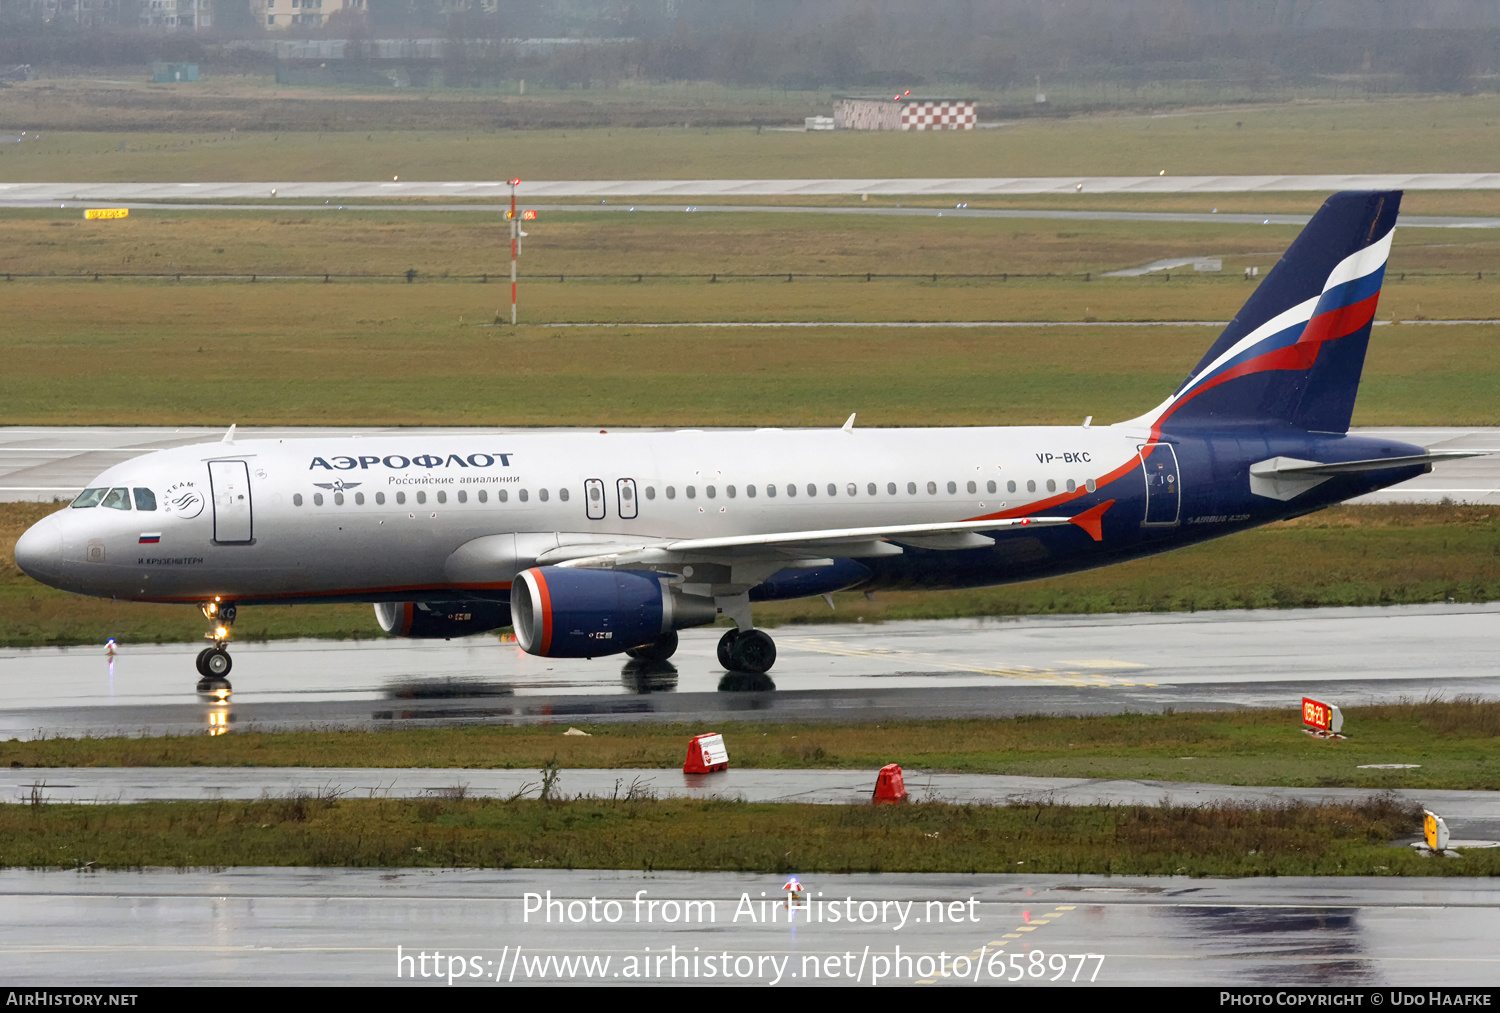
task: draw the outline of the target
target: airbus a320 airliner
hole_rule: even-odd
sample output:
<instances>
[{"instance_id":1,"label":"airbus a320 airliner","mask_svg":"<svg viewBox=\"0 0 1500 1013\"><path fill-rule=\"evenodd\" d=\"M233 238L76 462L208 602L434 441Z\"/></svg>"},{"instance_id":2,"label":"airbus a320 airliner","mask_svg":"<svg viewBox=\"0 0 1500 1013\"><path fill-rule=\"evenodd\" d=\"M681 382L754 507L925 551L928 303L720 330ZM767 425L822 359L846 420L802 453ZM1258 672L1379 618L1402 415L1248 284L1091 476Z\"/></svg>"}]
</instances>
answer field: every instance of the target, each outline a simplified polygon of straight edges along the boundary
<instances>
[{"instance_id":1,"label":"airbus a320 airliner","mask_svg":"<svg viewBox=\"0 0 1500 1013\"><path fill-rule=\"evenodd\" d=\"M233 428L223 441L156 452L107 469L70 505L24 532L14 554L25 573L58 589L121 600L197 604L210 621L212 644L198 655L200 687L222 685L232 666L227 644L237 608L272 603L371 602L384 630L399 637L452 637L512 626L522 649L548 658L617 655L663 660L675 651L679 629L733 619L717 650L727 670L763 674L775 663L775 644L752 620L753 603L863 588L960 588L1030 580L1158 553L1308 512L1412 478L1453 454L1347 433L1402 194L1392 192L1341 192L1327 201L1183 383L1154 409L1132 420L1101 426L913 429L839 429L473 435L235 441Z\"/></svg>"}]
</instances>

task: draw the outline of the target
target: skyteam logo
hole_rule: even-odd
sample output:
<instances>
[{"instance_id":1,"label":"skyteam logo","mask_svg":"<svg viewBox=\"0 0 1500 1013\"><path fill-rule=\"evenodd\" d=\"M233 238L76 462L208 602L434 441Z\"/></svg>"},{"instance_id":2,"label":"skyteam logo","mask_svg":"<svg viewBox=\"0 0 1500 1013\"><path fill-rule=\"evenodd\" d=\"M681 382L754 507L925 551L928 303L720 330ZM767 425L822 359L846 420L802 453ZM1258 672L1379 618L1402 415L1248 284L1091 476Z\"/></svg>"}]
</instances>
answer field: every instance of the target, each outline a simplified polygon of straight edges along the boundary
<instances>
[{"instance_id":1,"label":"skyteam logo","mask_svg":"<svg viewBox=\"0 0 1500 1013\"><path fill-rule=\"evenodd\" d=\"M393 470L405 470L412 467L427 469L446 468L481 469L494 467L498 463L500 467L509 468L513 453L476 453L465 456L456 454L443 455L423 454L410 457L403 455L371 456L337 456L327 459L320 457L312 458L309 469L346 470L367 470L373 467L383 467Z\"/></svg>"},{"instance_id":2,"label":"skyteam logo","mask_svg":"<svg viewBox=\"0 0 1500 1013\"><path fill-rule=\"evenodd\" d=\"M169 487L165 494L165 511L179 519L186 520L195 518L202 513L205 503L205 498L194 486L193 482L182 482Z\"/></svg>"}]
</instances>

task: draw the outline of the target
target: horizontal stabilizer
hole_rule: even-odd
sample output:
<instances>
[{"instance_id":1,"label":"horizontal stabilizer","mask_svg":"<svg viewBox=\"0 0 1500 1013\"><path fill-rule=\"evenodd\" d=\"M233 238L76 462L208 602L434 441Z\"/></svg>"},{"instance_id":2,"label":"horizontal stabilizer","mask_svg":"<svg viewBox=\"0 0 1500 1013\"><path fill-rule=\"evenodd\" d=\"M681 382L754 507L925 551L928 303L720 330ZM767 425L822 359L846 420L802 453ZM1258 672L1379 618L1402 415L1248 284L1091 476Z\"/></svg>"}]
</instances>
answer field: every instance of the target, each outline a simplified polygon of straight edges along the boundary
<instances>
[{"instance_id":1,"label":"horizontal stabilizer","mask_svg":"<svg viewBox=\"0 0 1500 1013\"><path fill-rule=\"evenodd\" d=\"M1251 474L1265 476L1274 474L1319 475L1332 475L1363 472L1434 463L1440 461L1482 456L1489 452L1455 451L1431 451L1425 454L1334 463L1294 462L1286 458L1277 458L1251 466Z\"/></svg>"},{"instance_id":2,"label":"horizontal stabilizer","mask_svg":"<svg viewBox=\"0 0 1500 1013\"><path fill-rule=\"evenodd\" d=\"M1454 451L1429 451L1423 454L1342 462L1318 462L1286 457L1277 457L1253 464L1249 467L1249 483L1252 494L1282 501L1287 501L1338 475L1426 465L1429 471L1434 462L1482 455L1486 452Z\"/></svg>"}]
</instances>

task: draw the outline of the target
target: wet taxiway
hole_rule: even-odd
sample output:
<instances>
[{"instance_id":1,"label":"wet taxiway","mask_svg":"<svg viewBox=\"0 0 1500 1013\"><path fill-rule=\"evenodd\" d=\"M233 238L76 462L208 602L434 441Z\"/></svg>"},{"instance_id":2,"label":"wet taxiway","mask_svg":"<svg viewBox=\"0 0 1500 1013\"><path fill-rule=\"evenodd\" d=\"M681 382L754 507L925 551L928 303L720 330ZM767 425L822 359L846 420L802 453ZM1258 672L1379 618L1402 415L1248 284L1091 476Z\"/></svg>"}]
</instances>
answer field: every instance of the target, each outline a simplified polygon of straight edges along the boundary
<instances>
[{"instance_id":1,"label":"wet taxiway","mask_svg":"<svg viewBox=\"0 0 1500 1013\"><path fill-rule=\"evenodd\" d=\"M1305 692L1345 706L1406 697L1500 696L1493 646L1500 637L1500 604L1042 617L784 627L774 631L780 658L769 676L730 675L716 663L714 629L686 630L671 663L536 658L501 637L486 635L455 641L287 641L234 644L233 693L226 702L198 696L192 660L197 645L123 645L112 659L102 647L10 649L0 652L0 737L187 733L251 728L418 727L434 724L649 720L875 720L898 717L1004 716L1019 713L1103 713L1236 707L1293 707Z\"/></svg>"},{"instance_id":2,"label":"wet taxiway","mask_svg":"<svg viewBox=\"0 0 1500 1013\"><path fill-rule=\"evenodd\" d=\"M0 959L11 979L41 986L248 985L720 984L1083 985L1172 984L1246 988L1472 986L1487 994L1500 977L1500 885L1491 879L1289 878L1230 880L1046 875L872 874L802 876L808 906L790 915L782 901L785 876L721 873L591 871L230 869L115 872L5 870L0 873L0 897L9 930L0 940Z\"/></svg>"}]
</instances>

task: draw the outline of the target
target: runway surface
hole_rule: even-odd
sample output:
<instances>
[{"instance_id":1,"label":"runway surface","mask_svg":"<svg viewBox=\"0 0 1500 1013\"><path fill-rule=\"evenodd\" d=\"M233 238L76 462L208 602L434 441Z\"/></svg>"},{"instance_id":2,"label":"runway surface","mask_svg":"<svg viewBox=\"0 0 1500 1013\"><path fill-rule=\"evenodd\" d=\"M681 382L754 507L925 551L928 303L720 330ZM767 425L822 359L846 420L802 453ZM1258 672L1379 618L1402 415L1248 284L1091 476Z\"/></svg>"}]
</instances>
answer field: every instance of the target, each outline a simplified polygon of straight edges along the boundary
<instances>
[{"instance_id":1,"label":"runway surface","mask_svg":"<svg viewBox=\"0 0 1500 1013\"><path fill-rule=\"evenodd\" d=\"M726 673L715 661L716 629L686 630L671 663L536 658L490 634L456 641L284 641L234 644L233 693L227 703L196 695L192 657L198 645L125 645L111 661L101 646L0 650L0 737L173 734L242 729L317 728L405 728L476 723L530 724L654 720L703 721L844 721L1037 713L1107 713L1254 707L1296 707L1304 692L1343 706L1437 695L1500 697L1493 645L1500 639L1500 604L1053 617L788 627L773 630L780 656L770 677Z\"/></svg>"},{"instance_id":2,"label":"runway surface","mask_svg":"<svg viewBox=\"0 0 1500 1013\"><path fill-rule=\"evenodd\" d=\"M1500 887L1493 879L1291 878L1233 880L1048 875L866 874L802 876L809 903L792 917L782 901L785 875L541 870L330 870L293 868L118 872L0 870L0 897L9 931L0 938L0 960L12 981L41 986L255 985L646 984L1036 985L1056 988L1163 984L1265 989L1306 987L1472 987L1485 999L1500 976Z\"/></svg>"},{"instance_id":3,"label":"runway surface","mask_svg":"<svg viewBox=\"0 0 1500 1013\"><path fill-rule=\"evenodd\" d=\"M224 430L199 427L44 427L0 426L0 502L69 500L104 469L151 451L221 439ZM1457 502L1500 503L1500 428L1464 427L1408 428L1354 429L1358 435L1387 435L1403 441L1437 449L1491 451L1494 455L1442 463L1431 473L1359 500L1371 502L1435 502L1446 498ZM500 428L356 427L245 427L236 430L240 439L347 436L492 433L526 431Z\"/></svg>"},{"instance_id":4,"label":"runway surface","mask_svg":"<svg viewBox=\"0 0 1500 1013\"><path fill-rule=\"evenodd\" d=\"M1374 174L1151 176L1142 177L1098 176L965 178L746 179L734 180L603 180L523 181L516 189L518 199L565 197L634 198L660 197L839 196L868 194L878 196L1016 195L1093 193L1129 194L1333 192L1354 189L1455 190L1500 190L1500 173L1388 173ZM508 181L422 181L393 179L389 181L122 182L0 183L0 203L145 200L327 199L432 197L510 199Z\"/></svg>"},{"instance_id":5,"label":"runway surface","mask_svg":"<svg viewBox=\"0 0 1500 1013\"><path fill-rule=\"evenodd\" d=\"M1310 215L1275 213L1219 213L1216 208L1199 212L1175 212L1098 210L970 208L962 202L951 207L768 205L638 203L617 197L613 205L605 199L585 204L528 202L528 209L544 213L736 213L870 215L886 217L935 217L1083 221L1146 222L1161 224L1224 224L1305 226ZM0 190L0 209L11 207L79 207L104 202L133 211L178 210L262 211L279 214L290 206L282 200L247 205L199 198L166 202L136 198L103 197L96 200L9 197ZM350 212L433 211L495 214L508 209L508 201L497 200L493 203L423 204L360 204L335 196L318 204L295 204L298 211ZM1500 229L1500 218L1487 216L1402 215L1401 225L1407 228ZM1196 258L1184 258L1173 266L1190 265ZM1121 271L1102 276L1130 276L1133 272Z\"/></svg>"}]
</instances>

